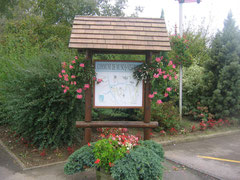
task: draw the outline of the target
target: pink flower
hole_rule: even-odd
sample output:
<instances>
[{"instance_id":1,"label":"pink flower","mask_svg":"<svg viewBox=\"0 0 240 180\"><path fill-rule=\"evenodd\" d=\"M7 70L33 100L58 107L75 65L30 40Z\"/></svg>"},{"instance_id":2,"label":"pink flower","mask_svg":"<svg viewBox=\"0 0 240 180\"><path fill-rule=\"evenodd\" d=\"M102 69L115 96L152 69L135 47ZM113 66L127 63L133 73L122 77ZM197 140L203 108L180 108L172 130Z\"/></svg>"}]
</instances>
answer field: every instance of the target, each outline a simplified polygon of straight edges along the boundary
<instances>
[{"instance_id":1,"label":"pink flower","mask_svg":"<svg viewBox=\"0 0 240 180\"><path fill-rule=\"evenodd\" d=\"M156 63L157 61L159 63L161 60L158 56L156 59Z\"/></svg>"},{"instance_id":2,"label":"pink flower","mask_svg":"<svg viewBox=\"0 0 240 180\"><path fill-rule=\"evenodd\" d=\"M149 94L149 96L148 97L152 99L154 96L154 94Z\"/></svg>"},{"instance_id":3,"label":"pink flower","mask_svg":"<svg viewBox=\"0 0 240 180\"><path fill-rule=\"evenodd\" d=\"M77 97L77 99L82 99L82 95L80 94L78 94Z\"/></svg>"},{"instance_id":4,"label":"pink flower","mask_svg":"<svg viewBox=\"0 0 240 180\"><path fill-rule=\"evenodd\" d=\"M167 97L168 97L168 93L165 93L164 96Z\"/></svg>"},{"instance_id":5,"label":"pink flower","mask_svg":"<svg viewBox=\"0 0 240 180\"><path fill-rule=\"evenodd\" d=\"M87 89L91 86L89 84L85 84L84 87L86 89Z\"/></svg>"},{"instance_id":6,"label":"pink flower","mask_svg":"<svg viewBox=\"0 0 240 180\"><path fill-rule=\"evenodd\" d=\"M63 85L60 86L63 88L65 88L65 86Z\"/></svg>"},{"instance_id":7,"label":"pink flower","mask_svg":"<svg viewBox=\"0 0 240 180\"><path fill-rule=\"evenodd\" d=\"M102 79L98 79L97 82L98 83L102 82Z\"/></svg>"},{"instance_id":8,"label":"pink flower","mask_svg":"<svg viewBox=\"0 0 240 180\"><path fill-rule=\"evenodd\" d=\"M67 62L62 62L62 68L65 68L67 64L65 63Z\"/></svg>"},{"instance_id":9,"label":"pink flower","mask_svg":"<svg viewBox=\"0 0 240 180\"><path fill-rule=\"evenodd\" d=\"M96 79L96 77L93 77L93 81L97 80Z\"/></svg>"},{"instance_id":10,"label":"pink flower","mask_svg":"<svg viewBox=\"0 0 240 180\"><path fill-rule=\"evenodd\" d=\"M174 70L176 67L176 65L174 64L172 66Z\"/></svg>"},{"instance_id":11,"label":"pink flower","mask_svg":"<svg viewBox=\"0 0 240 180\"><path fill-rule=\"evenodd\" d=\"M161 56L160 59L161 61L163 58L163 56Z\"/></svg>"},{"instance_id":12,"label":"pink flower","mask_svg":"<svg viewBox=\"0 0 240 180\"><path fill-rule=\"evenodd\" d=\"M174 63L171 61L170 60L168 66L172 65Z\"/></svg>"},{"instance_id":13,"label":"pink flower","mask_svg":"<svg viewBox=\"0 0 240 180\"><path fill-rule=\"evenodd\" d=\"M78 58L78 56L75 56L76 61Z\"/></svg>"},{"instance_id":14,"label":"pink flower","mask_svg":"<svg viewBox=\"0 0 240 180\"><path fill-rule=\"evenodd\" d=\"M85 66L82 62L80 65L80 67L84 67Z\"/></svg>"},{"instance_id":15,"label":"pink flower","mask_svg":"<svg viewBox=\"0 0 240 180\"><path fill-rule=\"evenodd\" d=\"M169 76L169 80L172 80L172 78L173 77Z\"/></svg>"},{"instance_id":16,"label":"pink flower","mask_svg":"<svg viewBox=\"0 0 240 180\"><path fill-rule=\"evenodd\" d=\"M77 77L74 75L71 76L72 80L73 79Z\"/></svg>"},{"instance_id":17,"label":"pink flower","mask_svg":"<svg viewBox=\"0 0 240 180\"><path fill-rule=\"evenodd\" d=\"M63 74L63 75L66 79L68 76L68 74Z\"/></svg>"},{"instance_id":18,"label":"pink flower","mask_svg":"<svg viewBox=\"0 0 240 180\"><path fill-rule=\"evenodd\" d=\"M157 104L159 104L163 103L162 100L157 100Z\"/></svg>"},{"instance_id":19,"label":"pink flower","mask_svg":"<svg viewBox=\"0 0 240 180\"><path fill-rule=\"evenodd\" d=\"M66 77L64 77L65 82L66 81L68 81L70 80Z\"/></svg>"},{"instance_id":20,"label":"pink flower","mask_svg":"<svg viewBox=\"0 0 240 180\"><path fill-rule=\"evenodd\" d=\"M69 87L68 86L64 87L68 90L69 90Z\"/></svg>"},{"instance_id":21,"label":"pink flower","mask_svg":"<svg viewBox=\"0 0 240 180\"><path fill-rule=\"evenodd\" d=\"M162 71L162 74L165 74L165 71Z\"/></svg>"},{"instance_id":22,"label":"pink flower","mask_svg":"<svg viewBox=\"0 0 240 180\"><path fill-rule=\"evenodd\" d=\"M64 89L64 93L68 92L67 91L67 89Z\"/></svg>"},{"instance_id":23,"label":"pink flower","mask_svg":"<svg viewBox=\"0 0 240 180\"><path fill-rule=\"evenodd\" d=\"M77 62L75 61L74 59L72 62L73 64Z\"/></svg>"},{"instance_id":24,"label":"pink flower","mask_svg":"<svg viewBox=\"0 0 240 180\"><path fill-rule=\"evenodd\" d=\"M68 66L70 67L68 68L73 69L73 66L71 65Z\"/></svg>"},{"instance_id":25,"label":"pink flower","mask_svg":"<svg viewBox=\"0 0 240 180\"><path fill-rule=\"evenodd\" d=\"M169 87L165 90L169 92L173 89Z\"/></svg>"},{"instance_id":26,"label":"pink flower","mask_svg":"<svg viewBox=\"0 0 240 180\"><path fill-rule=\"evenodd\" d=\"M159 76L159 74L154 74L153 76L154 78L158 78Z\"/></svg>"},{"instance_id":27,"label":"pink flower","mask_svg":"<svg viewBox=\"0 0 240 180\"><path fill-rule=\"evenodd\" d=\"M61 73L58 74L59 78L63 78L62 77Z\"/></svg>"},{"instance_id":28,"label":"pink flower","mask_svg":"<svg viewBox=\"0 0 240 180\"><path fill-rule=\"evenodd\" d=\"M156 91L152 93L155 95L158 93Z\"/></svg>"},{"instance_id":29,"label":"pink flower","mask_svg":"<svg viewBox=\"0 0 240 180\"><path fill-rule=\"evenodd\" d=\"M65 73L66 73L66 71L64 69L60 72Z\"/></svg>"},{"instance_id":30,"label":"pink flower","mask_svg":"<svg viewBox=\"0 0 240 180\"><path fill-rule=\"evenodd\" d=\"M169 76L166 75L164 75L163 78L165 79Z\"/></svg>"},{"instance_id":31,"label":"pink flower","mask_svg":"<svg viewBox=\"0 0 240 180\"><path fill-rule=\"evenodd\" d=\"M82 89L80 88L76 90L78 92L76 93L81 93L82 91Z\"/></svg>"},{"instance_id":32,"label":"pink flower","mask_svg":"<svg viewBox=\"0 0 240 180\"><path fill-rule=\"evenodd\" d=\"M175 77L176 81L178 78L176 75Z\"/></svg>"},{"instance_id":33,"label":"pink flower","mask_svg":"<svg viewBox=\"0 0 240 180\"><path fill-rule=\"evenodd\" d=\"M72 82L75 84L73 85L76 85L76 81Z\"/></svg>"}]
</instances>

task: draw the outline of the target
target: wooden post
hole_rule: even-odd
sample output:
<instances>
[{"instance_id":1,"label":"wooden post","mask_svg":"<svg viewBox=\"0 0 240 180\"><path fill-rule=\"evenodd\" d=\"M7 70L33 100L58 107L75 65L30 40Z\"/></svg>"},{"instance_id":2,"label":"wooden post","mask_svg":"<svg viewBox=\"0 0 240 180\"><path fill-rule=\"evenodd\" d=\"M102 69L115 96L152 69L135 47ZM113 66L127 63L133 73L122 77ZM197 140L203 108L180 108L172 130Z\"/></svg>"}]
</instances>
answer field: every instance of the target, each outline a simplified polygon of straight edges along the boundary
<instances>
[{"instance_id":1,"label":"wooden post","mask_svg":"<svg viewBox=\"0 0 240 180\"><path fill-rule=\"evenodd\" d=\"M85 122L91 122L92 120L92 84L90 79L89 85L90 85L89 89L86 90L85 95ZM85 128L85 143L87 143L91 141L91 135L92 129L90 128ZM92 63L92 54L91 50L87 50L86 53L86 59L91 66Z\"/></svg>"},{"instance_id":2,"label":"wooden post","mask_svg":"<svg viewBox=\"0 0 240 180\"><path fill-rule=\"evenodd\" d=\"M151 117L151 101L149 97L147 96L150 94L151 90L151 85L149 80L148 78L146 84L145 82L145 86L144 90L145 88L144 99L144 123L150 123ZM144 128L144 140L149 140L150 138L151 129L149 128ZM151 53L150 51L146 53L146 63L149 64L151 63L152 57L152 51Z\"/></svg>"}]
</instances>

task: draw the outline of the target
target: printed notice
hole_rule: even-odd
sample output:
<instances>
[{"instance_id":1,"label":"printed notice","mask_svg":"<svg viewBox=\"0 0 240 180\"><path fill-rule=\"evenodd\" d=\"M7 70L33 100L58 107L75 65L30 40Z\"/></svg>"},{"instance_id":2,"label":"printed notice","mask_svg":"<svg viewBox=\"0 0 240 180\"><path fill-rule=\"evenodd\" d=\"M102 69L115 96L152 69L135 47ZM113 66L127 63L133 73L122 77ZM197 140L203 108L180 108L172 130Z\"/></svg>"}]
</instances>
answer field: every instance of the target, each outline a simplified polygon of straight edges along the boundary
<instances>
[{"instance_id":1,"label":"printed notice","mask_svg":"<svg viewBox=\"0 0 240 180\"><path fill-rule=\"evenodd\" d=\"M137 83L137 80L133 78L133 72L135 67L141 64L141 62L133 62L125 61L127 62L111 61L95 61L95 67L96 75L97 79L102 79L102 82L100 83L95 82L95 90L94 94L95 98L95 102L94 103L95 107L124 107L128 108L135 107L143 107L143 87L142 82Z\"/></svg>"}]
</instances>

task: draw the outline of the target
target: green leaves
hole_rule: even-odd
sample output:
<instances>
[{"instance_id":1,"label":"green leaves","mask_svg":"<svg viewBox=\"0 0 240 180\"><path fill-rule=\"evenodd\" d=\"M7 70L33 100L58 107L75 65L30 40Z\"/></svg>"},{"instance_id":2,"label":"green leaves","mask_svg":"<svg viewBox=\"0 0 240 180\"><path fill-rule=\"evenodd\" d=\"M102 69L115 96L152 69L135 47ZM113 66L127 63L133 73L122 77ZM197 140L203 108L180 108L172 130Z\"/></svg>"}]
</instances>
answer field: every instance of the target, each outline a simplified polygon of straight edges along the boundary
<instances>
[{"instance_id":1,"label":"green leaves","mask_svg":"<svg viewBox=\"0 0 240 180\"><path fill-rule=\"evenodd\" d=\"M111 167L109 163L113 163L117 160L125 156L127 150L125 146L122 146L118 144L118 141L114 140L110 139L103 139L98 141L95 145L95 146L93 150L95 157L95 158L100 160L99 164L96 166L104 168L106 172L109 172Z\"/></svg>"}]
</instances>

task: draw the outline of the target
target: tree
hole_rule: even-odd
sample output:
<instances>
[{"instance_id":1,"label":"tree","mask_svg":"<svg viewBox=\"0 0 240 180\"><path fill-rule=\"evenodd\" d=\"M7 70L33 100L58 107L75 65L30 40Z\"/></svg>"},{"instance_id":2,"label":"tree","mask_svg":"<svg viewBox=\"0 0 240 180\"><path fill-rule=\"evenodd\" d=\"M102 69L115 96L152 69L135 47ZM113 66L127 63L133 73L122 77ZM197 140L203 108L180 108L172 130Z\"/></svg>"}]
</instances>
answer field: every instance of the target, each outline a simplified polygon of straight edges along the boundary
<instances>
[{"instance_id":1,"label":"tree","mask_svg":"<svg viewBox=\"0 0 240 180\"><path fill-rule=\"evenodd\" d=\"M236 25L231 12L229 12L228 16L224 23L224 27L222 32L218 32L215 37L212 43L210 55L211 59L206 62L205 71L205 76L204 80L205 84L204 89L204 94L203 102L209 106L211 111L218 117L224 117L228 116L235 115L239 112L240 108L240 31Z\"/></svg>"}]
</instances>

